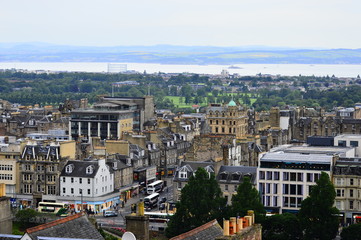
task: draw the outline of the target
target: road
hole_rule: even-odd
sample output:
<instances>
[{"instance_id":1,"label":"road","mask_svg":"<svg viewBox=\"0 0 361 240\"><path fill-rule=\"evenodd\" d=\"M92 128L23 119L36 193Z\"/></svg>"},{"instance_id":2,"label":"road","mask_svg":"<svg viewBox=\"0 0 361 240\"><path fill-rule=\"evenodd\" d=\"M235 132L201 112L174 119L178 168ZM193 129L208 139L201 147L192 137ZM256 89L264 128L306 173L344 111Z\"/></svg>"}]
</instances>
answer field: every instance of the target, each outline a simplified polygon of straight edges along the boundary
<instances>
[{"instance_id":1,"label":"road","mask_svg":"<svg viewBox=\"0 0 361 240\"><path fill-rule=\"evenodd\" d=\"M128 200L124 208L120 208L118 211L118 216L114 217L104 217L101 215L96 215L95 217L97 222L100 226L113 227L120 227L124 228L126 227L125 216L131 214L131 204L135 204L141 202L139 201L148 195L145 194L140 194ZM167 201L172 201L173 199L173 186L169 180L167 178L168 186L161 191L159 200L166 196ZM159 223L151 222L149 224L149 229L152 230L157 230L160 228L164 228L167 226L163 223ZM158 208L153 208L155 209L150 210L155 212L159 211Z\"/></svg>"}]
</instances>

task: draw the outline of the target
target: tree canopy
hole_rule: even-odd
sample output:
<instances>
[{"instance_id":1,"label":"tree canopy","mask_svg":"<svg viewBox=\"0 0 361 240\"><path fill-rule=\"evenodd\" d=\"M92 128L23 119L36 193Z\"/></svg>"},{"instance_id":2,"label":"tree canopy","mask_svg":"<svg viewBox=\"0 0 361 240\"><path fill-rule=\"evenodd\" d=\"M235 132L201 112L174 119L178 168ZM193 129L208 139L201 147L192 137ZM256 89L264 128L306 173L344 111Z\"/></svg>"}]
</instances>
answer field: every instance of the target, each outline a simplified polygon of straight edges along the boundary
<instances>
[{"instance_id":1,"label":"tree canopy","mask_svg":"<svg viewBox=\"0 0 361 240\"><path fill-rule=\"evenodd\" d=\"M172 237L191 230L223 215L222 213L226 206L226 199L222 197L222 192L215 178L214 174L209 174L204 168L200 168L196 171L195 176L191 176L188 183L181 191L181 197L180 202L177 203L177 211L171 219L166 230L167 237Z\"/></svg>"},{"instance_id":2,"label":"tree canopy","mask_svg":"<svg viewBox=\"0 0 361 240\"><path fill-rule=\"evenodd\" d=\"M360 223L358 224L353 224L347 227L342 230L341 235L342 240L361 240L361 225Z\"/></svg>"},{"instance_id":3,"label":"tree canopy","mask_svg":"<svg viewBox=\"0 0 361 240\"><path fill-rule=\"evenodd\" d=\"M302 239L302 231L300 225L299 220L296 215L289 213L285 213L283 214L279 214L266 218L262 224L262 238L265 240L290 240L288 239L297 240Z\"/></svg>"},{"instance_id":4,"label":"tree canopy","mask_svg":"<svg viewBox=\"0 0 361 240\"><path fill-rule=\"evenodd\" d=\"M237 193L232 197L232 208L231 213L232 211L233 216L240 216L242 217L246 215L248 210L252 210L255 212L256 220L258 222L262 220L264 213L265 215L265 210L263 205L261 201L259 193L256 188L254 188L251 182L249 177L244 177L243 182L239 185L237 189Z\"/></svg>"},{"instance_id":5,"label":"tree canopy","mask_svg":"<svg viewBox=\"0 0 361 240\"><path fill-rule=\"evenodd\" d=\"M315 186L313 186L309 196L301 202L301 208L299 212L299 217L302 228L304 231L304 235L306 239L316 239L325 240L334 239L337 233L339 221L337 215L339 212L337 208L333 207L334 202L336 194L334 187L327 173L322 172L320 178Z\"/></svg>"}]
</instances>

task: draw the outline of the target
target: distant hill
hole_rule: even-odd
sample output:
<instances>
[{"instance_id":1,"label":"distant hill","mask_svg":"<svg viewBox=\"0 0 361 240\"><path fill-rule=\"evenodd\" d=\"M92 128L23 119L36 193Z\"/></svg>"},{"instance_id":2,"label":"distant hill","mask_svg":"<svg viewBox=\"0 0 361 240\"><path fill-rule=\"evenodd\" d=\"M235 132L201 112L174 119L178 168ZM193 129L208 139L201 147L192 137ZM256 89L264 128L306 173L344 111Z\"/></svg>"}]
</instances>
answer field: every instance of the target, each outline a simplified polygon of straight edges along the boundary
<instances>
[{"instance_id":1,"label":"distant hill","mask_svg":"<svg viewBox=\"0 0 361 240\"><path fill-rule=\"evenodd\" d=\"M217 64L247 64L247 63L260 64L361 64L361 49L308 49L280 48L261 46L231 47L197 46L182 46L166 45L144 46L125 46L103 47L70 46L62 45L56 45L44 43L0 43L0 62L103 62L125 62L148 63L173 64L198 64L202 65Z\"/></svg>"}]
</instances>

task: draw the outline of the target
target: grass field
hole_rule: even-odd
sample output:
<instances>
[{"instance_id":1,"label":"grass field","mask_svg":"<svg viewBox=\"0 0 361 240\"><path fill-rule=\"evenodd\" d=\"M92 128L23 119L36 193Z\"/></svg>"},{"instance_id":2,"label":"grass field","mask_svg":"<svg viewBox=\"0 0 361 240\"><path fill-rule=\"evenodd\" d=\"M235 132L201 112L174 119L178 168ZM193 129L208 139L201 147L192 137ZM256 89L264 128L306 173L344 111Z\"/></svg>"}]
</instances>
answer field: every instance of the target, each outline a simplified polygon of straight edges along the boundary
<instances>
[{"instance_id":1,"label":"grass field","mask_svg":"<svg viewBox=\"0 0 361 240\"><path fill-rule=\"evenodd\" d=\"M184 102L185 98L184 97L174 96L166 96L165 98L169 99L177 108L190 108L196 103L191 103L187 104ZM208 102L203 102L205 103L197 104L203 107L208 105ZM258 99L256 98L250 98L251 103L252 104ZM242 102L243 104L242 99L240 99L238 100L241 104ZM237 101L237 100L238 99L234 99L234 101ZM251 95L252 94L248 94L249 96L250 97ZM208 98L204 99L207 100L207 99Z\"/></svg>"}]
</instances>

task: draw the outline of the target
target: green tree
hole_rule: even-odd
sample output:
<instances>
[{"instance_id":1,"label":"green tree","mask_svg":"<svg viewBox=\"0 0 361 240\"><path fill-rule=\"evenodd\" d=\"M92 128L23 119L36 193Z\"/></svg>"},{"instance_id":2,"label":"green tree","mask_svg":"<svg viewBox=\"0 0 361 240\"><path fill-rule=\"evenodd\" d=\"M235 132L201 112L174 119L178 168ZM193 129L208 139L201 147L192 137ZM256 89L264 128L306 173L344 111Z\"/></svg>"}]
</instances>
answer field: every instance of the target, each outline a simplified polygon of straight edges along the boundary
<instances>
[{"instance_id":1,"label":"green tree","mask_svg":"<svg viewBox=\"0 0 361 240\"><path fill-rule=\"evenodd\" d=\"M299 217L302 228L304 232L305 239L316 239L325 240L334 239L337 233L338 227L338 219L337 215L339 212L337 208L333 207L334 202L336 194L334 187L327 173L322 172L320 178L315 186L313 186L309 196L301 202L301 208L299 212Z\"/></svg>"},{"instance_id":2,"label":"green tree","mask_svg":"<svg viewBox=\"0 0 361 240\"><path fill-rule=\"evenodd\" d=\"M358 224L353 224L347 227L342 230L341 235L342 240L361 240L361 225L360 223Z\"/></svg>"},{"instance_id":3,"label":"green tree","mask_svg":"<svg viewBox=\"0 0 361 240\"><path fill-rule=\"evenodd\" d=\"M290 239L295 240L302 239L302 229L301 231L299 220L296 215L289 213L282 214L278 214L270 217L266 217L262 224L262 238L265 240L288 240Z\"/></svg>"},{"instance_id":4,"label":"green tree","mask_svg":"<svg viewBox=\"0 0 361 240\"><path fill-rule=\"evenodd\" d=\"M16 213L15 218L16 216L17 221L21 223L21 225L25 226L34 218L38 215L38 212L36 210L29 208L25 208L27 209L20 210Z\"/></svg>"},{"instance_id":5,"label":"green tree","mask_svg":"<svg viewBox=\"0 0 361 240\"><path fill-rule=\"evenodd\" d=\"M172 237L191 230L212 220L217 218L220 220L226 208L226 199L222 197L222 192L215 178L214 174L209 174L204 168L200 168L196 171L195 176L191 176L187 185L182 189L181 194L180 202L177 203L177 210L170 220L166 229L166 233L167 237Z\"/></svg>"},{"instance_id":6,"label":"green tree","mask_svg":"<svg viewBox=\"0 0 361 240\"><path fill-rule=\"evenodd\" d=\"M243 178L243 182L238 186L237 192L232 198L232 208L231 213L232 211L233 216L240 216L242 217L246 215L248 210L252 210L255 212L256 220L257 222L261 222L264 216L265 212L265 210L260 198L259 192L257 190L252 184L250 178L246 176L246 177Z\"/></svg>"}]
</instances>

